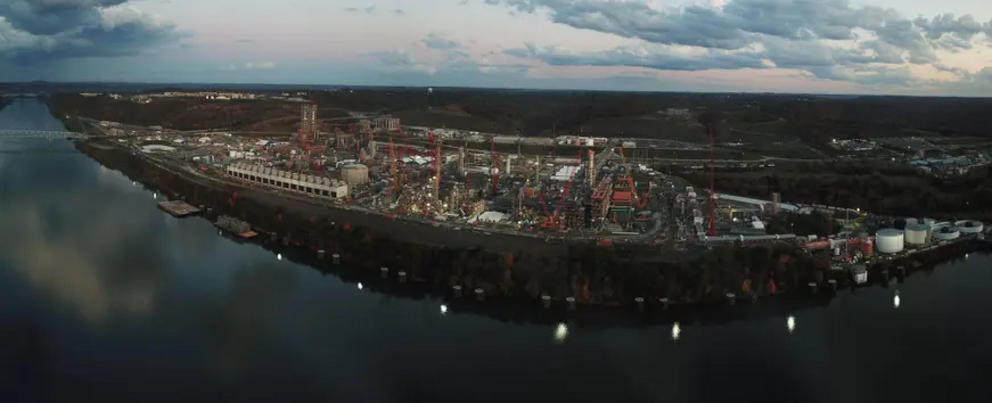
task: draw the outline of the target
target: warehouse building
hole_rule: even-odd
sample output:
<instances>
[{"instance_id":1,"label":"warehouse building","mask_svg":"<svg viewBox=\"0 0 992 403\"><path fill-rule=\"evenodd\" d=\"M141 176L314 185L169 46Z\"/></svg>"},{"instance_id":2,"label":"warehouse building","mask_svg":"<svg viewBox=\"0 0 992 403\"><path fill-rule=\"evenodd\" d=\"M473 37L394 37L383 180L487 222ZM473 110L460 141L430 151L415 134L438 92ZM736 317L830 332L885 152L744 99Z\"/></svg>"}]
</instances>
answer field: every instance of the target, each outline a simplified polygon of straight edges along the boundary
<instances>
[{"instance_id":1,"label":"warehouse building","mask_svg":"<svg viewBox=\"0 0 992 403\"><path fill-rule=\"evenodd\" d=\"M245 164L233 164L228 166L226 172L231 177L255 183L328 199L340 199L348 196L348 187L345 183L324 177L285 171L259 165Z\"/></svg>"}]
</instances>

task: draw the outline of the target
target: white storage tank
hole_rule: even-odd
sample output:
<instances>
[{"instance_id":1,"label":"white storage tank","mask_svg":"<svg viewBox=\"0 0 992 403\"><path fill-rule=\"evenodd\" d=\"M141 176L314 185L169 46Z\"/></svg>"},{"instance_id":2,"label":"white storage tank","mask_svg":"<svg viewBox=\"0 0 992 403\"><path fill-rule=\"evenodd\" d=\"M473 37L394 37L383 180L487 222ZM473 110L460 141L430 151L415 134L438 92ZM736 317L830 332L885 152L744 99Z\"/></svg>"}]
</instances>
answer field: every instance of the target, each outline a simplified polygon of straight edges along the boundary
<instances>
[{"instance_id":1,"label":"white storage tank","mask_svg":"<svg viewBox=\"0 0 992 403\"><path fill-rule=\"evenodd\" d=\"M905 244L910 245L915 245L919 246L928 244L930 239L930 226L925 224L915 223L907 226L905 233Z\"/></svg>"},{"instance_id":2,"label":"white storage tank","mask_svg":"<svg viewBox=\"0 0 992 403\"><path fill-rule=\"evenodd\" d=\"M905 236L903 231L895 229L881 229L876 234L876 248L879 253L889 254L903 251L905 244Z\"/></svg>"},{"instance_id":3,"label":"white storage tank","mask_svg":"<svg viewBox=\"0 0 992 403\"><path fill-rule=\"evenodd\" d=\"M934 238L940 240L951 240L959 238L960 234L959 230L955 227L945 226L941 227L934 232Z\"/></svg>"},{"instance_id":4,"label":"white storage tank","mask_svg":"<svg viewBox=\"0 0 992 403\"><path fill-rule=\"evenodd\" d=\"M983 232L983 224L978 221L968 220L956 221L954 225L963 234L975 234Z\"/></svg>"},{"instance_id":5,"label":"white storage tank","mask_svg":"<svg viewBox=\"0 0 992 403\"><path fill-rule=\"evenodd\" d=\"M368 167L362 164L344 164L340 169L341 175L341 179L345 182L352 185L369 183L369 171Z\"/></svg>"}]
</instances>

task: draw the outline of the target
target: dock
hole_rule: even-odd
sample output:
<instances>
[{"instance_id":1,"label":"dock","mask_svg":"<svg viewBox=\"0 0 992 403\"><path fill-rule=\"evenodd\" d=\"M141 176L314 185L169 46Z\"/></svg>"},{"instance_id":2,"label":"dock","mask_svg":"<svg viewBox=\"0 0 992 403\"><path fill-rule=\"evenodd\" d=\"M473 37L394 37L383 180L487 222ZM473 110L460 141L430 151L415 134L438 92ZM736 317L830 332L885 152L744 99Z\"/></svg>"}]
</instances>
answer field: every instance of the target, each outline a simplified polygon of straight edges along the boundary
<instances>
[{"instance_id":1,"label":"dock","mask_svg":"<svg viewBox=\"0 0 992 403\"><path fill-rule=\"evenodd\" d=\"M165 201L158 203L159 208L176 217L185 217L199 213L201 210L181 200L172 200L170 201Z\"/></svg>"}]
</instances>

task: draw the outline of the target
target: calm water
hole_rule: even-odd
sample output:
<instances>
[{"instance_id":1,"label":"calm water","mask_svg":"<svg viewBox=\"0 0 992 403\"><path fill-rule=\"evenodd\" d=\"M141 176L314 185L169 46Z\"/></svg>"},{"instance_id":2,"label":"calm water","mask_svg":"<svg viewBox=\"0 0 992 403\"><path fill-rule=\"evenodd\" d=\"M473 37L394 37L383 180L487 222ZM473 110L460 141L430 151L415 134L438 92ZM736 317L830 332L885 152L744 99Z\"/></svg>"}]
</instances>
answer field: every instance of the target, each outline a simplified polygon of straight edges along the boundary
<instances>
[{"instance_id":1,"label":"calm water","mask_svg":"<svg viewBox=\"0 0 992 403\"><path fill-rule=\"evenodd\" d=\"M210 224L200 219L176 220L156 209L152 193L76 153L67 142L2 140L0 150L0 402L180 402L184 401L363 402L706 402L749 401L782 402L900 402L987 401L982 377L992 369L992 259L982 255L940 267L931 275L915 275L896 288L873 288L837 297L828 306L794 312L795 328L790 334L785 316L715 325L683 324L679 341L673 341L670 328L587 330L573 326L562 343L555 340L555 327L507 324L464 312L441 314L438 301L417 301L372 294L307 267L276 259L270 251L220 238ZM42 104L24 99L0 112L0 129L59 129ZM900 291L900 307L893 307L895 289Z\"/></svg>"}]
</instances>

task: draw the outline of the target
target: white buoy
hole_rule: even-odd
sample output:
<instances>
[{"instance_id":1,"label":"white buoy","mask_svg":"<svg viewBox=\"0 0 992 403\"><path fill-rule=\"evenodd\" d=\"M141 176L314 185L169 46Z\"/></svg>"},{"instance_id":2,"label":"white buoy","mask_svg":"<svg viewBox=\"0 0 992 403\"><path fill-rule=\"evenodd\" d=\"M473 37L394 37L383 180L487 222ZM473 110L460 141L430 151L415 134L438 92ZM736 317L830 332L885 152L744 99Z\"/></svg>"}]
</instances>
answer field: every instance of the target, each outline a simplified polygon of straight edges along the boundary
<instances>
[{"instance_id":1,"label":"white buoy","mask_svg":"<svg viewBox=\"0 0 992 403\"><path fill-rule=\"evenodd\" d=\"M443 316L444 315L447 313L448 309L449 308L445 305L443 304L441 305L440 306L440 312Z\"/></svg>"},{"instance_id":2,"label":"white buoy","mask_svg":"<svg viewBox=\"0 0 992 403\"><path fill-rule=\"evenodd\" d=\"M363 285L360 281L357 285L357 287L360 291L361 290L363 289Z\"/></svg>"},{"instance_id":3,"label":"white buoy","mask_svg":"<svg viewBox=\"0 0 992 403\"><path fill-rule=\"evenodd\" d=\"M677 321L673 323L671 332L671 336L672 340L677 341L680 337L681 332L681 328L679 322L677 322Z\"/></svg>"},{"instance_id":4,"label":"white buoy","mask_svg":"<svg viewBox=\"0 0 992 403\"><path fill-rule=\"evenodd\" d=\"M900 307L901 303L901 299L900 294L898 290L896 290L895 293L893 300L893 307L897 309Z\"/></svg>"},{"instance_id":5,"label":"white buoy","mask_svg":"<svg viewBox=\"0 0 992 403\"><path fill-rule=\"evenodd\" d=\"M796 325L796 321L794 316L790 315L787 319L787 329L791 335L795 329Z\"/></svg>"},{"instance_id":6,"label":"white buoy","mask_svg":"<svg viewBox=\"0 0 992 403\"><path fill-rule=\"evenodd\" d=\"M280 254L282 253L278 254L277 255L277 259L281 261L283 258L284 257Z\"/></svg>"}]
</instances>

